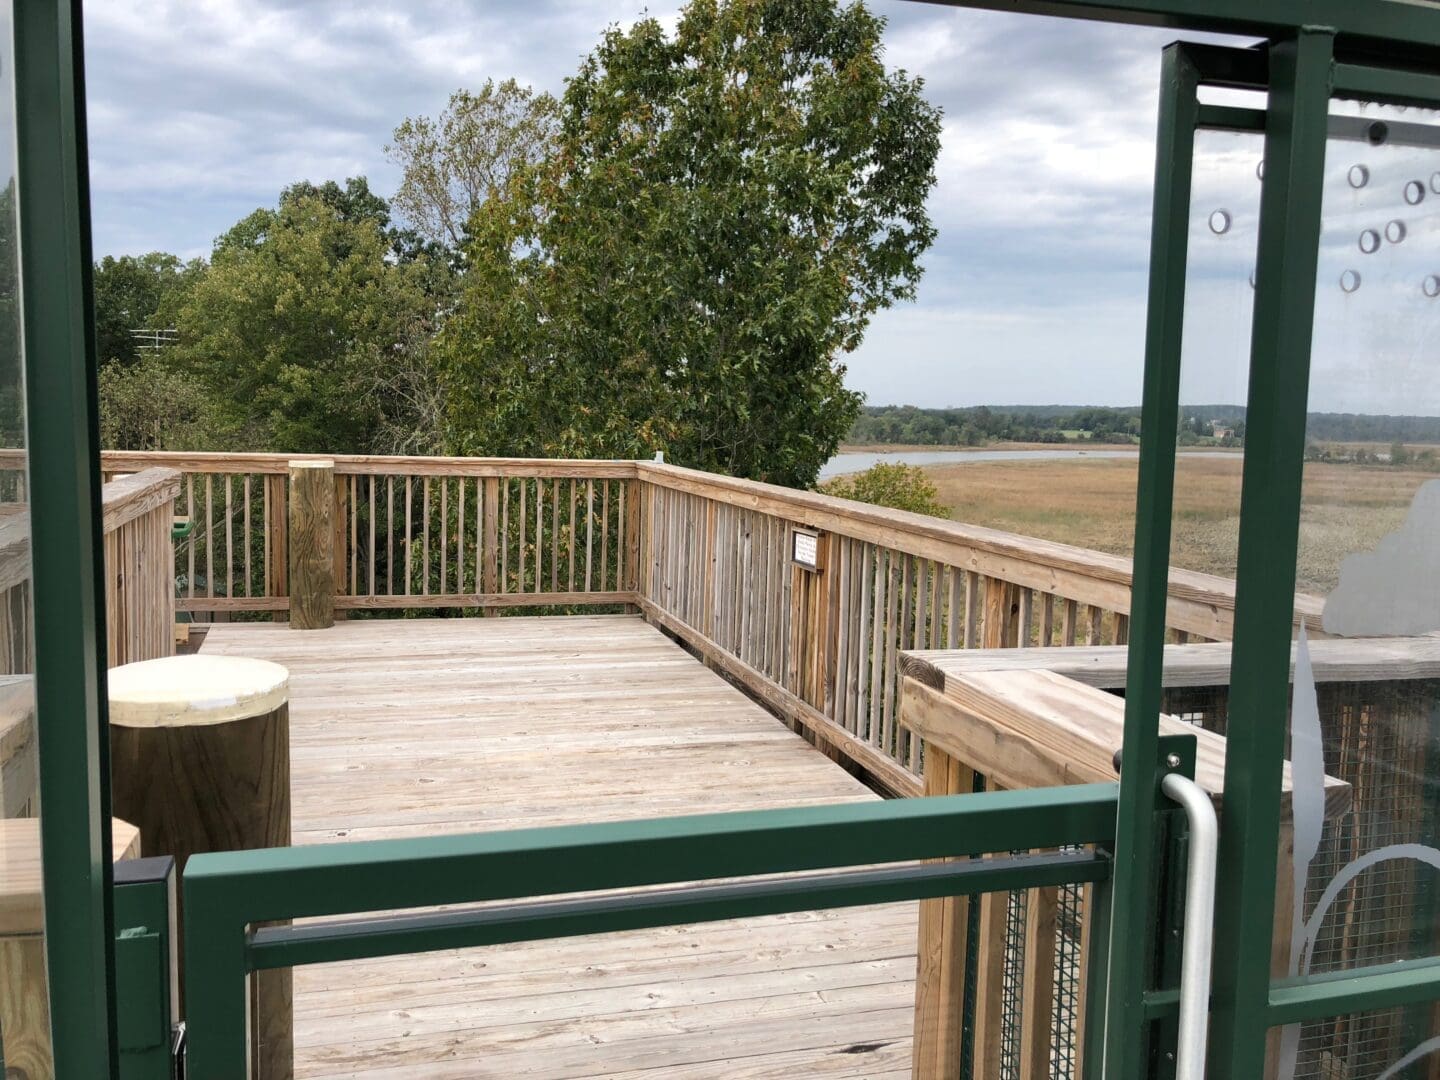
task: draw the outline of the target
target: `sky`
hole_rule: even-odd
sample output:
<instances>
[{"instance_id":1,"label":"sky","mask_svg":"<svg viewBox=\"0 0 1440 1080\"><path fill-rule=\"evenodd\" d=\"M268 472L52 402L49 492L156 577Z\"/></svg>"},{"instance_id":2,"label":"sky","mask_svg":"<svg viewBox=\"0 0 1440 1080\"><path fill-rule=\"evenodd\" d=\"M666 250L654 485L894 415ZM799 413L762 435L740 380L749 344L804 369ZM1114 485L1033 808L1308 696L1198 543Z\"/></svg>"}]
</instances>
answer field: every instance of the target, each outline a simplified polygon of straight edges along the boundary
<instances>
[{"instance_id":1,"label":"sky","mask_svg":"<svg viewBox=\"0 0 1440 1080\"><path fill-rule=\"evenodd\" d=\"M886 19L885 61L924 78L926 96L944 111L942 149L929 208L940 235L926 257L917 300L881 313L847 364L847 382L872 404L963 405L1014 403L1134 404L1139 402L1160 51L1175 32L956 9L897 0L871 0ZM300 0L91 0L85 14L96 255L166 250L186 256L207 255L214 237L290 183L365 175L379 194L393 193L399 176L382 151L393 128L406 116L438 114L452 90L510 77L556 93L608 24L627 24L647 11L672 27L680 4L667 1L527 0L305 2ZM1243 401L1249 296L1246 237L1253 251L1254 222L1237 208L1259 193L1253 172L1258 150L1229 136L1204 162L1215 171L1213 198L1236 205L1224 252L1209 251L1214 271L1193 289L1184 392L1195 402ZM1311 407L1363 397L1367 411L1386 411L1381 397L1316 393ZM1218 239L1204 228L1206 210L1191 229L1195 241Z\"/></svg>"}]
</instances>

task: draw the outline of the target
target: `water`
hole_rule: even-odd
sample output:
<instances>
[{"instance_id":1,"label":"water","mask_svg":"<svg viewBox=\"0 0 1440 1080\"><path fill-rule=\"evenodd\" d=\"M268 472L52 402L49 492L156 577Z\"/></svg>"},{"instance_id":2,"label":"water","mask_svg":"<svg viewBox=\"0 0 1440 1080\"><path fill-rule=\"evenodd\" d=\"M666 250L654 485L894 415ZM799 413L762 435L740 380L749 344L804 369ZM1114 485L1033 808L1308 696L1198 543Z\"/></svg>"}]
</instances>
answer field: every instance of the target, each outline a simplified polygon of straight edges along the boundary
<instances>
[{"instance_id":1,"label":"water","mask_svg":"<svg viewBox=\"0 0 1440 1080\"><path fill-rule=\"evenodd\" d=\"M863 471L878 463L917 465L960 464L1000 461L1034 461L1076 459L1138 458L1138 448L1073 449L1056 447L1052 449L1007 450L942 450L845 452L836 455L821 468L819 475L821 480L848 473ZM1239 457L1238 451L1190 450L1181 453L1202 457Z\"/></svg>"}]
</instances>

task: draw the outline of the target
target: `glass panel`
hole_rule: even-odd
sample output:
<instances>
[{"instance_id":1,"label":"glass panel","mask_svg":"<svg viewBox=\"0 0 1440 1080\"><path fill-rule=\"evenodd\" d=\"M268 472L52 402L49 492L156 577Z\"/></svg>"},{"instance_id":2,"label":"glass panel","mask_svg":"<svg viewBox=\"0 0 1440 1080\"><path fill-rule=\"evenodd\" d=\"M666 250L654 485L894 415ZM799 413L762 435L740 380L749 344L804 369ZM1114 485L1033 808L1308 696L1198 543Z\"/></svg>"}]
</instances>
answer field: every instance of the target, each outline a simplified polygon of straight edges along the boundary
<instances>
[{"instance_id":1,"label":"glass panel","mask_svg":"<svg viewBox=\"0 0 1440 1080\"><path fill-rule=\"evenodd\" d=\"M1253 291L1252 280L1258 228L1262 136L1249 133L1202 131L1196 135L1191 204L1171 554L1175 566L1232 579L1235 575Z\"/></svg>"},{"instance_id":2,"label":"glass panel","mask_svg":"<svg viewBox=\"0 0 1440 1080\"><path fill-rule=\"evenodd\" d=\"M1440 618L1440 262L1440 116L1431 111L1336 102L1327 159L1300 539L1297 620L1306 632L1299 636L1290 722L1294 833L1281 838L1281 904L1277 906L1277 949L1292 975L1342 970L1440 953ZM1373 1013L1283 1031L1282 1062L1298 1076L1382 1077L1424 1034L1391 1013Z\"/></svg>"},{"instance_id":3,"label":"glass panel","mask_svg":"<svg viewBox=\"0 0 1440 1080\"><path fill-rule=\"evenodd\" d=\"M32 684L32 622L25 461L26 440L20 305L12 45L12 5L0 2L0 895L0 1030L7 1076L38 1077L52 1074L41 915L36 744Z\"/></svg>"}]
</instances>

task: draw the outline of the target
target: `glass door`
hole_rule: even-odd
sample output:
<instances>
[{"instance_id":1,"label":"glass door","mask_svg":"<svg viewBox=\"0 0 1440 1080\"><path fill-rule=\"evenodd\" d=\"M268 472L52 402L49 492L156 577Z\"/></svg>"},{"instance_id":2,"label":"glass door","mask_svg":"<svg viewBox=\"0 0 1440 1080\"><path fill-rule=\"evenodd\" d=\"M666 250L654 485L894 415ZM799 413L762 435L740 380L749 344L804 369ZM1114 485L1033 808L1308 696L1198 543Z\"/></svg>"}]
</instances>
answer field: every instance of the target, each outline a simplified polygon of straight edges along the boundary
<instances>
[{"instance_id":1,"label":"glass door","mask_svg":"<svg viewBox=\"0 0 1440 1080\"><path fill-rule=\"evenodd\" d=\"M53 1073L45 956L46 944L42 880L34 674L33 601L27 471L27 442L20 273L13 46L11 3L0 4L0 1057L5 1075L41 1076Z\"/></svg>"},{"instance_id":2,"label":"glass door","mask_svg":"<svg viewBox=\"0 0 1440 1080\"><path fill-rule=\"evenodd\" d=\"M1172 278L1152 289L1152 356L1182 443L1204 422L1222 423L1244 465L1238 517L1236 626L1230 660L1204 680L1185 675L1184 642L1160 657L1155 640L1131 640L1130 703L1140 727L1163 710L1227 735L1210 1075L1381 1079L1440 1075L1440 919L1436 905L1440 867L1440 314L1440 78L1337 61L1329 34L1304 32L1251 51L1179 46L1167 56L1156 223L1157 261L1184 267L1181 296ZM1212 521L1196 515L1200 476L1218 466L1153 472L1140 500L1156 523L1173 509L1172 557L1183 562ZM1220 386L1248 341L1246 406L1232 417L1205 417L1206 386ZM1126 1009L1128 969L1112 965L1112 1021ZM1109 1066L1139 1051L1112 1027ZM1148 886L1121 865L1116 888L1144 897ZM1165 1014L1156 991L1132 993L1151 1017ZM1163 1066L1166 1046L1152 1034L1148 1068Z\"/></svg>"}]
</instances>

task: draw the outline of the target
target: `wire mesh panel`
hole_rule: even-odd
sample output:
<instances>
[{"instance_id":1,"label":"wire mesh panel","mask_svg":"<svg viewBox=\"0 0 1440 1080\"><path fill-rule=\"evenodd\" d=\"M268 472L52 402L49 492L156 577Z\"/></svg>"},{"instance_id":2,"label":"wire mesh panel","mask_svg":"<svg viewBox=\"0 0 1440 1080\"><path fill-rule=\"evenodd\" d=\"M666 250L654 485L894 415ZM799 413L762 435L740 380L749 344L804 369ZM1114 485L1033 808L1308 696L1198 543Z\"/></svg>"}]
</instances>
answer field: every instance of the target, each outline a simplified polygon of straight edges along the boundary
<instances>
[{"instance_id":1,"label":"wire mesh panel","mask_svg":"<svg viewBox=\"0 0 1440 1080\"><path fill-rule=\"evenodd\" d=\"M1315 686L1326 773L1350 784L1351 807L1326 822L1307 874L1303 910L1313 913L1336 875L1366 854L1399 845L1432 843L1440 828L1440 679L1407 679L1357 682L1320 682ZM1440 948L1440 870L1412 859L1385 859L1356 875L1332 900L1309 953L1310 971L1316 974L1435 955ZM1374 1077L1415 1043L1419 1032L1414 1017L1397 1008L1303 1025L1295 1073L1296 1080ZM1221 735L1227 731L1228 686L1166 688L1163 710Z\"/></svg>"}]
</instances>

